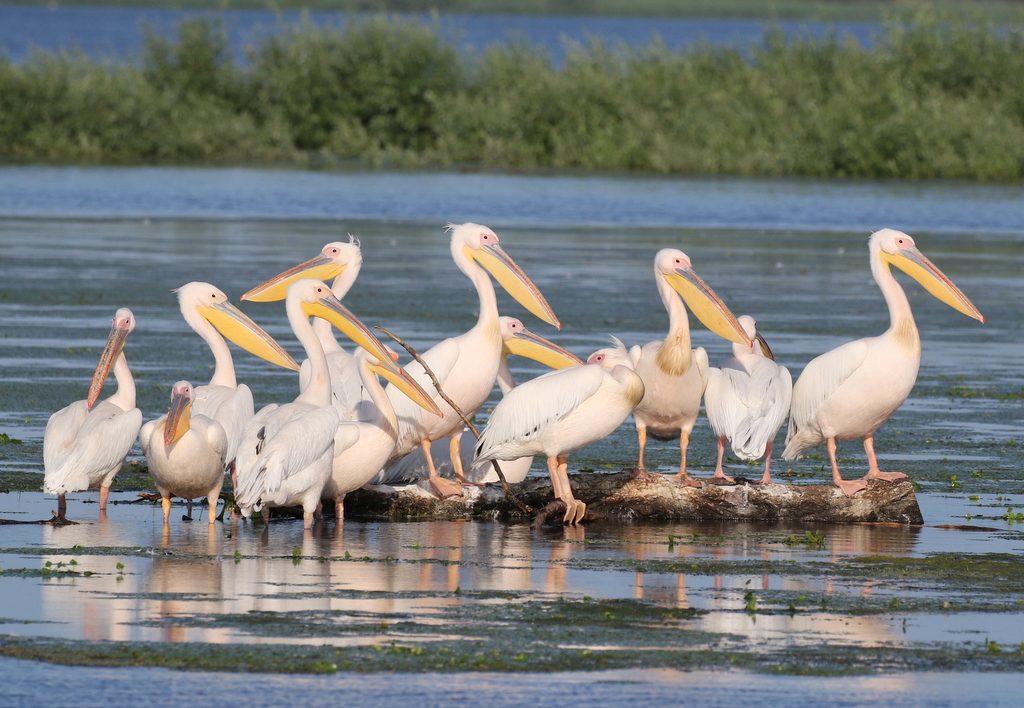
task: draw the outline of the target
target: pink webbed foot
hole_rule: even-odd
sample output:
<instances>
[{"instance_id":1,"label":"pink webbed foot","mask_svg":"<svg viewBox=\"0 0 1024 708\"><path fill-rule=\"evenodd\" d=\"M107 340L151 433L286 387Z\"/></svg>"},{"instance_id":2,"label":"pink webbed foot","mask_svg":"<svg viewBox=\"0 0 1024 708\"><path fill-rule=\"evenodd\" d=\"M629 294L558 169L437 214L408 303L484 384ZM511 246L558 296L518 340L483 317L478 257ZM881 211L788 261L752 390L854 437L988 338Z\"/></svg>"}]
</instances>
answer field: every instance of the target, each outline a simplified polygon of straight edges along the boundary
<instances>
[{"instance_id":1,"label":"pink webbed foot","mask_svg":"<svg viewBox=\"0 0 1024 708\"><path fill-rule=\"evenodd\" d=\"M860 479L858 480L839 480L834 482L835 485L840 488L847 497L851 497L860 491L867 488L868 484L865 480Z\"/></svg>"},{"instance_id":2,"label":"pink webbed foot","mask_svg":"<svg viewBox=\"0 0 1024 708\"><path fill-rule=\"evenodd\" d=\"M872 479L881 479L889 481L898 481L907 477L906 473L898 472L883 472L878 470L874 470L868 472L863 479L864 481L868 481Z\"/></svg>"},{"instance_id":3,"label":"pink webbed foot","mask_svg":"<svg viewBox=\"0 0 1024 708\"><path fill-rule=\"evenodd\" d=\"M586 505L581 501L573 499L565 503L567 508L565 515L563 518L563 523L575 526L584 518Z\"/></svg>"},{"instance_id":4,"label":"pink webbed foot","mask_svg":"<svg viewBox=\"0 0 1024 708\"><path fill-rule=\"evenodd\" d=\"M674 475L664 475L668 480L680 486L695 488L699 488L702 486L701 482L685 472L681 472Z\"/></svg>"},{"instance_id":5,"label":"pink webbed foot","mask_svg":"<svg viewBox=\"0 0 1024 708\"><path fill-rule=\"evenodd\" d=\"M440 477L429 480L431 490L438 498L443 499L455 496L461 496L463 492L463 487L460 482Z\"/></svg>"}]
</instances>

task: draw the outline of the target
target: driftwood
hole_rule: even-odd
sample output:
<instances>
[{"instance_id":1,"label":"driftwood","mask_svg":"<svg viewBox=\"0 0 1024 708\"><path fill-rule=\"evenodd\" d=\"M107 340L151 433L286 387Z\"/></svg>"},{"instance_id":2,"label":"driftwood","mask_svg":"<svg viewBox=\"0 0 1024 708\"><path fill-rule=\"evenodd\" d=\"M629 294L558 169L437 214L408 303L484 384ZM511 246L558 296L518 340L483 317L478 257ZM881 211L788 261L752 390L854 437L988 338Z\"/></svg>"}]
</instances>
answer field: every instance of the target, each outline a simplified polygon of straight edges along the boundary
<instances>
[{"instance_id":1,"label":"driftwood","mask_svg":"<svg viewBox=\"0 0 1024 708\"><path fill-rule=\"evenodd\" d=\"M737 477L737 484L717 485L704 480L700 488L681 487L668 478L654 475L648 480L631 469L615 474L588 473L571 475L574 496L587 504L585 522L620 522L704 520L840 522L885 522L920 525L923 519L912 484L907 479L896 482L873 480L867 489L849 498L833 485L752 484ZM417 485L406 487L380 486L362 489L345 496L346 511L354 515L384 516L389 518L486 516L505 519L528 519L495 487L470 487L461 496L439 501ZM560 523L565 506L554 498L550 481L539 476L511 486L520 500L539 512L537 523Z\"/></svg>"}]
</instances>

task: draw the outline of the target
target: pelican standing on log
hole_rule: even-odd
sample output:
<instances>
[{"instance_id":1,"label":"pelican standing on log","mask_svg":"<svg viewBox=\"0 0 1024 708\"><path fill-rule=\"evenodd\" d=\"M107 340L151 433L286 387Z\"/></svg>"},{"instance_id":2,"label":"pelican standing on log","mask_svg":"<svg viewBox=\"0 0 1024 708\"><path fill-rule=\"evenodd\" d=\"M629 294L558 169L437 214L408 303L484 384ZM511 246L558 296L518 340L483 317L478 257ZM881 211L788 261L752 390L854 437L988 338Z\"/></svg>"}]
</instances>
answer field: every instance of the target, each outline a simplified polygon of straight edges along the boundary
<instances>
[{"instance_id":1,"label":"pelican standing on log","mask_svg":"<svg viewBox=\"0 0 1024 708\"><path fill-rule=\"evenodd\" d=\"M167 414L145 424L140 432L139 439L156 487L161 496L164 525L169 523L172 495L187 500L186 520L191 520L192 500L205 495L208 499L208 522L213 525L217 516L216 509L224 479L224 462L228 445L226 433L220 423L204 415L192 413L194 389L188 381L177 381L172 388L170 409Z\"/></svg>"},{"instance_id":2,"label":"pelican standing on log","mask_svg":"<svg viewBox=\"0 0 1024 708\"><path fill-rule=\"evenodd\" d=\"M604 438L620 426L644 396L644 384L629 366L617 365L608 370L592 363L550 372L515 387L497 404L477 445L473 467L489 460L511 460L539 454L545 455L555 497L566 503L564 523L577 525L585 515L585 504L574 498L567 473L567 454Z\"/></svg>"},{"instance_id":3,"label":"pelican standing on log","mask_svg":"<svg viewBox=\"0 0 1024 708\"><path fill-rule=\"evenodd\" d=\"M289 286L286 299L286 309L290 325L311 363L311 382L291 404L266 406L247 424L239 450L236 501L245 516L269 506L302 506L304 527L310 528L320 504L322 491L330 474L336 448L352 446L358 438L358 429L352 424L342 424L337 410L332 404L332 393L326 356L308 318L315 316L326 319L393 371L398 371L386 349L374 336L333 294L324 282L312 279L301 279Z\"/></svg>"},{"instance_id":4,"label":"pelican standing on log","mask_svg":"<svg viewBox=\"0 0 1024 708\"><path fill-rule=\"evenodd\" d=\"M789 411L792 395L792 380L789 370L775 363L770 347L756 329L756 322L751 316L744 315L737 318L752 341L749 346L732 343L733 356L719 362L718 367L709 369L709 378L704 396L707 417L717 437L718 449L716 475L731 480L723 471L723 460L726 441L731 440L734 453L742 460L755 460L765 456L765 470L758 484L771 484L770 467L774 439Z\"/></svg>"},{"instance_id":5,"label":"pelican standing on log","mask_svg":"<svg viewBox=\"0 0 1024 708\"><path fill-rule=\"evenodd\" d=\"M517 386L506 361L509 354L527 357L557 370L576 365L583 365L583 361L571 353L527 329L519 319L502 315L500 322L503 342L497 382L503 396ZM369 483L391 485L416 482L428 477L429 473L422 449L416 449L391 464ZM497 473L490 461L478 467L472 467L476 437L469 428L464 428L460 438L460 455L467 482L475 485L498 481ZM532 456L502 462L501 468L507 482L512 483L522 482L528 474L533 460ZM431 448L433 463L439 474L450 477L454 472L451 466L448 438L440 438Z\"/></svg>"},{"instance_id":6,"label":"pelican standing on log","mask_svg":"<svg viewBox=\"0 0 1024 708\"><path fill-rule=\"evenodd\" d=\"M825 353L809 362L794 385L789 425L784 458L790 460L823 443L827 444L834 482L848 497L865 488L871 479L895 480L907 476L898 472L880 472L874 449L873 434L898 408L908 396L916 380L921 354L920 338L906 295L891 272L890 266L896 266L915 279L935 297L961 312L984 323L984 317L960 290L916 248L914 240L906 234L892 229L883 229L872 234L868 246L871 270L888 306L891 323L889 329L880 336L856 340ZM862 437L869 468L866 476L857 480L842 480L836 460L836 441Z\"/></svg>"},{"instance_id":7,"label":"pelican standing on log","mask_svg":"<svg viewBox=\"0 0 1024 708\"><path fill-rule=\"evenodd\" d=\"M178 289L177 294L182 315L191 328L206 342L214 356L215 364L214 373L209 384L195 387L192 394L191 410L193 415L203 415L221 424L227 437L227 448L225 452L225 471L233 472L238 448L244 428L254 414L253 396L247 385L237 383L232 357L225 338L253 354L270 362L292 370L298 370L299 366L273 339L249 318L230 303L226 295L213 285L203 282L191 282Z\"/></svg>"},{"instance_id":8,"label":"pelican standing on log","mask_svg":"<svg viewBox=\"0 0 1024 708\"><path fill-rule=\"evenodd\" d=\"M477 324L465 334L444 340L424 353L422 357L439 381L444 391L468 417L485 403L492 392L499 369L503 342L495 291L488 273L496 279L509 294L540 319L560 329L560 322L535 285L501 247L497 236L490 228L473 223L451 226L451 254L457 266L473 283L479 297L479 314ZM425 411L389 385L387 391L399 420L399 433L392 459L396 460L417 448L421 448L429 470L429 484L436 495L443 497L461 494L464 477L460 454L460 443L463 427L462 418L438 395L433 400L444 413L443 417ZM450 457L455 474L456 481L441 478L434 467L430 451L431 442L444 437L449 438ZM419 362L412 362L405 369L415 381L425 388L433 385Z\"/></svg>"},{"instance_id":9,"label":"pelican standing on log","mask_svg":"<svg viewBox=\"0 0 1024 708\"><path fill-rule=\"evenodd\" d=\"M58 496L58 516L62 518L66 515L66 493L100 488L99 501L100 517L104 518L111 483L122 467L142 424L142 413L136 406L136 388L123 351L128 334L134 330L136 321L131 309L121 308L116 311L109 336L92 379L86 400L77 401L51 415L47 423L44 435L44 474L43 491ZM94 405L111 370L117 383L117 392L98 404Z\"/></svg>"},{"instance_id":10,"label":"pelican standing on log","mask_svg":"<svg viewBox=\"0 0 1024 708\"><path fill-rule=\"evenodd\" d=\"M701 400L707 383L708 358L704 348L691 349L690 329L684 300L696 316L709 330L730 341L748 345L750 341L740 324L726 306L693 270L689 257L679 250L669 248L658 251L653 262L657 288L669 316L669 331L664 341L652 341L642 347L634 347L630 354L636 374L644 381L645 396L633 412L638 438L638 469L645 470L644 457L648 434L660 440L679 439L680 463L677 477L689 486L700 486L687 472L687 453L689 438L699 413Z\"/></svg>"}]
</instances>

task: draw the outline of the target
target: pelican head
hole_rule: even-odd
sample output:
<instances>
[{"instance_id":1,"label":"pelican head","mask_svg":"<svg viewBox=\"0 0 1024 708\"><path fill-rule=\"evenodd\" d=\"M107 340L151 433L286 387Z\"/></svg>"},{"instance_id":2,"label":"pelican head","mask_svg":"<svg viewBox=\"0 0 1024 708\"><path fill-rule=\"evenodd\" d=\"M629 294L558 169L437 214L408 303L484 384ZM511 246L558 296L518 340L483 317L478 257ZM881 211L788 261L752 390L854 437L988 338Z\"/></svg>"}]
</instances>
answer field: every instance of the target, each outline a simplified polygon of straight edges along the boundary
<instances>
[{"instance_id":1,"label":"pelican head","mask_svg":"<svg viewBox=\"0 0 1024 708\"><path fill-rule=\"evenodd\" d=\"M603 348L596 351L588 357L586 364L595 364L608 371L612 370L617 366L623 366L630 369L634 369L634 363L630 357L627 349L623 343L617 337L611 336L613 347Z\"/></svg>"},{"instance_id":2,"label":"pelican head","mask_svg":"<svg viewBox=\"0 0 1024 708\"><path fill-rule=\"evenodd\" d=\"M187 381L177 381L172 388L170 408L165 422L164 435L164 446L169 446L183 436L190 428L190 422L191 406L193 398L193 386Z\"/></svg>"},{"instance_id":3,"label":"pelican head","mask_svg":"<svg viewBox=\"0 0 1024 708\"><path fill-rule=\"evenodd\" d=\"M705 282L694 272L689 257L678 249L662 249L655 257L654 266L656 277L662 278L678 293L695 316L711 331L727 340L749 346L750 340L737 319Z\"/></svg>"},{"instance_id":4,"label":"pelican head","mask_svg":"<svg viewBox=\"0 0 1024 708\"><path fill-rule=\"evenodd\" d=\"M756 330L756 322L753 317L746 315L742 315L737 318L747 336L751 339L750 345L746 347L742 353L756 353L760 348L760 354L774 361L774 355L766 341Z\"/></svg>"},{"instance_id":5,"label":"pelican head","mask_svg":"<svg viewBox=\"0 0 1024 708\"><path fill-rule=\"evenodd\" d=\"M299 366L275 340L254 322L229 302L227 296L220 290L211 284L203 282L191 282L176 290L180 307L188 322L188 309L192 308L226 338L247 351L274 364L298 372Z\"/></svg>"},{"instance_id":6,"label":"pelican head","mask_svg":"<svg viewBox=\"0 0 1024 708\"><path fill-rule=\"evenodd\" d=\"M535 285L522 270L504 251L499 244L497 235L488 227L472 223L466 223L459 225L448 224L452 234L451 247L454 261L461 266L462 259L467 259L480 265L495 278L508 293L534 315L559 329L561 325L551 308Z\"/></svg>"},{"instance_id":7,"label":"pelican head","mask_svg":"<svg viewBox=\"0 0 1024 708\"><path fill-rule=\"evenodd\" d=\"M964 294L933 264L918 250L913 239L905 233L891 229L883 229L872 234L868 246L873 257L876 252L885 266L894 265L915 279L936 298L964 314L985 323L985 318Z\"/></svg>"},{"instance_id":8,"label":"pelican head","mask_svg":"<svg viewBox=\"0 0 1024 708\"><path fill-rule=\"evenodd\" d=\"M123 350L128 334L134 330L136 323L134 315L129 308L118 308L112 321L112 327L89 388L87 398L87 407L91 409L101 392L103 386L116 360Z\"/></svg>"},{"instance_id":9,"label":"pelican head","mask_svg":"<svg viewBox=\"0 0 1024 708\"><path fill-rule=\"evenodd\" d=\"M324 282L314 279L303 278L289 285L286 300L289 308L298 306L305 317L318 317L329 322L340 330L355 343L378 359L379 363L397 374L401 371L388 350L356 316L335 297L330 288Z\"/></svg>"},{"instance_id":10,"label":"pelican head","mask_svg":"<svg viewBox=\"0 0 1024 708\"><path fill-rule=\"evenodd\" d=\"M240 299L261 302L279 301L285 299L288 287L299 279L308 278L324 281L344 275L349 284L354 281L361 267L362 259L359 241L350 235L349 243L339 241L326 244L318 255L270 279L242 295Z\"/></svg>"},{"instance_id":11,"label":"pelican head","mask_svg":"<svg viewBox=\"0 0 1024 708\"><path fill-rule=\"evenodd\" d=\"M526 329L521 321L512 317L500 317L500 324L503 343L502 348L502 355L510 354L527 357L554 369L559 369L583 364L583 361L566 350Z\"/></svg>"}]
</instances>

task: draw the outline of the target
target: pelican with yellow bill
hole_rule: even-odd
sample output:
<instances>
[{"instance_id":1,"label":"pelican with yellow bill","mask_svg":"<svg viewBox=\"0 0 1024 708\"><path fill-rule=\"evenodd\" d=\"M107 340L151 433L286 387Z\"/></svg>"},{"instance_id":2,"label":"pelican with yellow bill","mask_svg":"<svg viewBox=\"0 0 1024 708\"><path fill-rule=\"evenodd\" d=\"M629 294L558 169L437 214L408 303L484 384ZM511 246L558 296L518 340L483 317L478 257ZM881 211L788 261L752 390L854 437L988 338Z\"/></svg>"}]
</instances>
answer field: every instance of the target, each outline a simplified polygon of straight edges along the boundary
<instances>
[{"instance_id":1,"label":"pelican with yellow bill","mask_svg":"<svg viewBox=\"0 0 1024 708\"><path fill-rule=\"evenodd\" d=\"M986 319L948 277L926 258L907 234L889 228L873 233L868 243L871 271L889 308L890 326L882 335L850 342L817 357L806 366L793 387L791 412L784 458L790 460L823 443L827 445L834 482L848 497L867 487L872 479L897 480L907 476L900 472L883 472L879 469L873 443L874 432L895 412L911 392L917 377L921 355L921 341L906 294L889 268L895 266L912 277L934 296L958 311L983 323ZM842 480L836 458L837 441L862 437L869 470L862 479Z\"/></svg>"}]
</instances>

